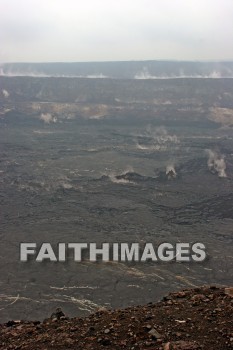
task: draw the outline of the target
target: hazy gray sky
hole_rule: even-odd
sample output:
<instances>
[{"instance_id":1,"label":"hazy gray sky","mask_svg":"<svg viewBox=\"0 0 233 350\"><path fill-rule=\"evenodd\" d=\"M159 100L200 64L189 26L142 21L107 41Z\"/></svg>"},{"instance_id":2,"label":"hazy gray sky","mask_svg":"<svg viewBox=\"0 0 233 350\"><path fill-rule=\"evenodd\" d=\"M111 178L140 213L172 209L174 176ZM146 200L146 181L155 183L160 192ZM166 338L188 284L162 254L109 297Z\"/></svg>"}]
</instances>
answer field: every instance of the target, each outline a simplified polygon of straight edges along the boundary
<instances>
[{"instance_id":1,"label":"hazy gray sky","mask_svg":"<svg viewBox=\"0 0 233 350\"><path fill-rule=\"evenodd\" d=\"M233 60L233 0L0 0L0 62L16 62L24 61L28 62L55 61L94 61L166 59L193 60Z\"/></svg>"}]
</instances>

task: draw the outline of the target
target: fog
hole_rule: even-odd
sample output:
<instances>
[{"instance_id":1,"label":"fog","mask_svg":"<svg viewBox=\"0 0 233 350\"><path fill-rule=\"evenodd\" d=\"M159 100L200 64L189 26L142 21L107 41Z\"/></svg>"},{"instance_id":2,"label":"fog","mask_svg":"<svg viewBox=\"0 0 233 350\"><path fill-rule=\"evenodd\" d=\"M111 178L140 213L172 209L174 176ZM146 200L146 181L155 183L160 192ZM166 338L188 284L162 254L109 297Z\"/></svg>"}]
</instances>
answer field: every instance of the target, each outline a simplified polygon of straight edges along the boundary
<instances>
[{"instance_id":1,"label":"fog","mask_svg":"<svg viewBox=\"0 0 233 350\"><path fill-rule=\"evenodd\" d=\"M0 62L7 62L96 61L172 59L179 60L233 60L233 21L233 2L229 0L187 0L118 0L89 0L85 1L75 0L47 0L0 0Z\"/></svg>"}]
</instances>

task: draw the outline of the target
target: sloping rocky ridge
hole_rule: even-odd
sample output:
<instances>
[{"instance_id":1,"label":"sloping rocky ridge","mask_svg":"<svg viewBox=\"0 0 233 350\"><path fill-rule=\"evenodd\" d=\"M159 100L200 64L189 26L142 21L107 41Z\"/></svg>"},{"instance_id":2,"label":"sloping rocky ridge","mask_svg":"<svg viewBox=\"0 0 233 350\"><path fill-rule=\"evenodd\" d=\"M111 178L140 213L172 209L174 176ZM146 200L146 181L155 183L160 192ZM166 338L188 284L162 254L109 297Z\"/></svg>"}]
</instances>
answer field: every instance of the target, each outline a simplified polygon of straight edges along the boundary
<instances>
[{"instance_id":1,"label":"sloping rocky ridge","mask_svg":"<svg viewBox=\"0 0 233 350\"><path fill-rule=\"evenodd\" d=\"M43 322L35 321L10 321L0 326L0 349L4 350L13 349L31 350L38 349L109 349L113 350L124 349L183 350L225 350L233 348L233 322L232 318L233 306L233 288L218 288L214 286L184 290L170 294L155 304L149 303L143 306L137 306L124 309L110 310L102 309L86 318L69 318L59 309Z\"/></svg>"}]
</instances>

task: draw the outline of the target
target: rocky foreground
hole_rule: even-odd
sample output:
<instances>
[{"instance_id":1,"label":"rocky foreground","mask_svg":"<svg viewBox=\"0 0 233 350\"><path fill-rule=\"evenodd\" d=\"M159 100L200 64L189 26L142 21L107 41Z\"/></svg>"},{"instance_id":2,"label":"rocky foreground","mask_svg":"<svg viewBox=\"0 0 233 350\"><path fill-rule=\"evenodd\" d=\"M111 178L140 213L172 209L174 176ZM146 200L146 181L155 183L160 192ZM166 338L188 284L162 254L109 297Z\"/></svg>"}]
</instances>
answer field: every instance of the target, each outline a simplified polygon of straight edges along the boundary
<instances>
[{"instance_id":1,"label":"rocky foreground","mask_svg":"<svg viewBox=\"0 0 233 350\"><path fill-rule=\"evenodd\" d=\"M5 324L0 325L0 349L48 349L122 349L195 350L222 350L233 349L233 288L220 288L213 286L181 291L170 294L157 303L150 303L144 306L139 306L116 310L100 310L86 318L70 318L65 315L60 308L47 319L42 322L36 321L10 321Z\"/></svg>"}]
</instances>

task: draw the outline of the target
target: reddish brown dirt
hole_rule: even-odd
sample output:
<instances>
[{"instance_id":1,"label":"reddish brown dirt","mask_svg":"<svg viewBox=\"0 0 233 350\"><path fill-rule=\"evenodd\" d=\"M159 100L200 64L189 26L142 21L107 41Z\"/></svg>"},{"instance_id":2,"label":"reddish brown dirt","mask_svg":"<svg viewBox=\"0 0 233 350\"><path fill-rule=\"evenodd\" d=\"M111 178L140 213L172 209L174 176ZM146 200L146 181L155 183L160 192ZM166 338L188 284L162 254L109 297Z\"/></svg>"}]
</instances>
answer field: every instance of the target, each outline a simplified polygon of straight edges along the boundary
<instances>
[{"instance_id":1,"label":"reddish brown dirt","mask_svg":"<svg viewBox=\"0 0 233 350\"><path fill-rule=\"evenodd\" d=\"M171 294L158 303L150 303L144 306L131 307L123 310L101 310L85 318L74 318L70 319L58 312L42 322L11 321L0 326L0 349L26 349L30 350L41 349L45 350L56 349L83 349L109 349L113 350L118 349L189 350L224 350L233 349L233 288L218 288L213 286L186 290Z\"/></svg>"}]
</instances>

